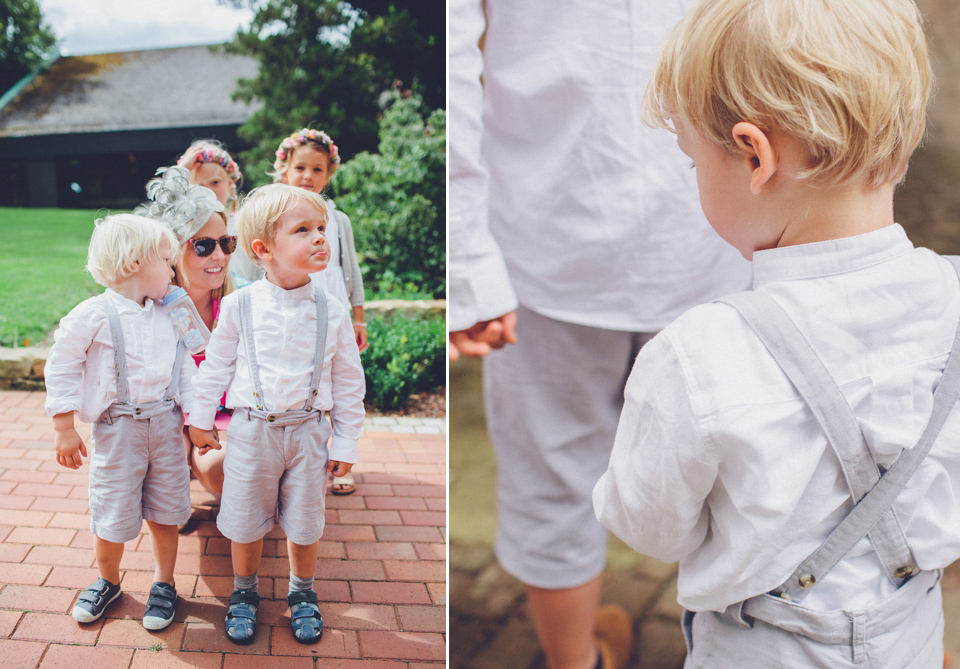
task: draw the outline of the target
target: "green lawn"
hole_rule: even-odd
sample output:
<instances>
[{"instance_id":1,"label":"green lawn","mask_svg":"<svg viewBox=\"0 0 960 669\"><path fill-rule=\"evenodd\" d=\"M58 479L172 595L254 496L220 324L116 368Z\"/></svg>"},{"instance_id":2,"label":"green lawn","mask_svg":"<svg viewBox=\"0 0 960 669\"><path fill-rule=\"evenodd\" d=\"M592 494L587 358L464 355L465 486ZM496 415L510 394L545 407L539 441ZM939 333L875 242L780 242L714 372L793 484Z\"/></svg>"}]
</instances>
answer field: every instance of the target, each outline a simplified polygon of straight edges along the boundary
<instances>
[{"instance_id":1,"label":"green lawn","mask_svg":"<svg viewBox=\"0 0 960 669\"><path fill-rule=\"evenodd\" d=\"M6 246L0 257L0 346L14 346L15 337L19 346L41 343L63 316L78 303L102 290L84 270L87 248L95 219L105 213L86 210L0 208L0 226Z\"/></svg>"}]
</instances>

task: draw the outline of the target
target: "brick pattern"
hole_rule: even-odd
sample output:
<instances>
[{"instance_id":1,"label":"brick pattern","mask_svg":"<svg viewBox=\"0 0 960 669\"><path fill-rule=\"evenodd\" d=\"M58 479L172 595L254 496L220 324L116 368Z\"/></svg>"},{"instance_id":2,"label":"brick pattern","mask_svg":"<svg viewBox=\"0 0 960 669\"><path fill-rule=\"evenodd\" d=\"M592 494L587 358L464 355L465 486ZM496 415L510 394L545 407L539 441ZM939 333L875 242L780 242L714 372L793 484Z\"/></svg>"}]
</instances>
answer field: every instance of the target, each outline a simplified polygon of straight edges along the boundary
<instances>
[{"instance_id":1,"label":"brick pattern","mask_svg":"<svg viewBox=\"0 0 960 669\"><path fill-rule=\"evenodd\" d=\"M87 503L88 464L73 472L55 463L52 422L43 413L44 392L0 391L0 650L4 667L47 668L64 666L257 668L330 666L410 669L444 665L447 653L446 622L446 441L441 420L419 428L413 421L367 421L360 445L360 463L354 468L359 490L347 497L327 496L326 528L317 563L316 584L325 623L324 637L315 647L293 641L285 599L289 575L285 537L278 526L266 536L260 575L261 604L256 642L249 647L235 646L225 638L223 621L232 580L228 541L215 529L216 499L193 482L194 517L180 540L175 582L180 596L175 621L165 631L147 632L140 623L154 568L146 523L139 537L127 543L121 567L123 594L100 621L80 626L69 616L78 593L97 577ZM89 447L90 429L83 423L77 427Z\"/></svg>"}]
</instances>

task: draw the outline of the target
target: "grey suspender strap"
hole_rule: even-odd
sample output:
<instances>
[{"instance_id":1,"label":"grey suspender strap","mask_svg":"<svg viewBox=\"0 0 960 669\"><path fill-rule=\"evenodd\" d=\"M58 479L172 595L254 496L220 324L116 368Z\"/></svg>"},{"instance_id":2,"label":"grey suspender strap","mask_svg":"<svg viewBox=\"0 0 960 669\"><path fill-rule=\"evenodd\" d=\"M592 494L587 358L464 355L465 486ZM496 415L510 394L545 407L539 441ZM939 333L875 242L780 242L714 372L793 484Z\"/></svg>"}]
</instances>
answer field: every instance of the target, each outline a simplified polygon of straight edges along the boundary
<instances>
[{"instance_id":1,"label":"grey suspender strap","mask_svg":"<svg viewBox=\"0 0 960 669\"><path fill-rule=\"evenodd\" d=\"M302 409L310 412L313 408L313 403L317 395L324 359L328 316L326 294L314 283L314 291L317 314L316 351L314 368L310 383L310 392Z\"/></svg>"},{"instance_id":2,"label":"grey suspender strap","mask_svg":"<svg viewBox=\"0 0 960 669\"><path fill-rule=\"evenodd\" d=\"M129 404L130 398L125 356L125 343L117 309L109 295L105 294L101 298L104 304L111 333L117 388L118 403L124 405Z\"/></svg>"},{"instance_id":3,"label":"grey suspender strap","mask_svg":"<svg viewBox=\"0 0 960 669\"><path fill-rule=\"evenodd\" d=\"M256 409L265 411L262 389L256 355L252 323L252 310L249 286L239 291L239 310L247 353L249 373L254 389L254 395L256 402ZM317 322L315 362L309 388L308 396L303 407L303 411L313 411L313 402L318 393L318 387L322 370L325 349L327 322L327 305L325 293L317 285L313 283L317 314Z\"/></svg>"},{"instance_id":4,"label":"grey suspender strap","mask_svg":"<svg viewBox=\"0 0 960 669\"><path fill-rule=\"evenodd\" d=\"M108 295L104 294L102 298L110 327L117 387L118 405L130 405L130 394L126 363L125 341L119 316L116 306ZM175 397L178 391L181 361L185 348L182 341L178 341L174 364L171 374L171 379L164 393L164 401L171 400ZM138 416L143 412L137 412Z\"/></svg>"},{"instance_id":5,"label":"grey suspender strap","mask_svg":"<svg viewBox=\"0 0 960 669\"><path fill-rule=\"evenodd\" d=\"M870 534L873 545L892 579L907 577L919 570L891 509L894 500L932 446L960 393L960 355L953 355L960 347L960 327L942 377L934 394L934 406L930 420L916 447L905 451L867 494L859 498L855 507L821 546L808 557L785 583L781 591L787 598L797 601L866 535ZM827 382L819 373L826 369L795 325L775 301L761 293L740 293L720 300L736 308L751 326L811 407L824 429L843 466L850 464L851 443L866 452L859 428L854 442L835 442L841 421L847 424L852 413L842 394L843 406L837 405L835 392L840 393L831 376ZM893 541L873 540L874 531ZM861 463L851 470L859 476L865 468ZM891 574L890 558L903 562L894 562Z\"/></svg>"}]
</instances>

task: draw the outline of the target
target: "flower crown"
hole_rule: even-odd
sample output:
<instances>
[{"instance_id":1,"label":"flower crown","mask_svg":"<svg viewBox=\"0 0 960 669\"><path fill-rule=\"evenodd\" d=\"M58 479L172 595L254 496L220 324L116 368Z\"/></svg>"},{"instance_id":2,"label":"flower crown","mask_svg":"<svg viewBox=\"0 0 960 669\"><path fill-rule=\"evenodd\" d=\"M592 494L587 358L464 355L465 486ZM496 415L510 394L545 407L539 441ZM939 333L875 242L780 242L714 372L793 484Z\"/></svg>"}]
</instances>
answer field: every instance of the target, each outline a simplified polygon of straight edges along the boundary
<instances>
[{"instance_id":1,"label":"flower crown","mask_svg":"<svg viewBox=\"0 0 960 669\"><path fill-rule=\"evenodd\" d=\"M189 149L178 159L177 164L181 166L189 168L193 165L207 163L214 163L219 165L224 168L232 182L235 184L240 180L241 174L237 164L226 151L213 147L207 147L195 153Z\"/></svg>"},{"instance_id":2,"label":"flower crown","mask_svg":"<svg viewBox=\"0 0 960 669\"><path fill-rule=\"evenodd\" d=\"M305 145L309 141L314 141L323 145L327 150L331 164L339 166L340 160L337 147L326 132L305 128L289 136L283 140L275 153L276 159L274 163L274 170L280 173L286 160L290 157L294 148Z\"/></svg>"}]
</instances>

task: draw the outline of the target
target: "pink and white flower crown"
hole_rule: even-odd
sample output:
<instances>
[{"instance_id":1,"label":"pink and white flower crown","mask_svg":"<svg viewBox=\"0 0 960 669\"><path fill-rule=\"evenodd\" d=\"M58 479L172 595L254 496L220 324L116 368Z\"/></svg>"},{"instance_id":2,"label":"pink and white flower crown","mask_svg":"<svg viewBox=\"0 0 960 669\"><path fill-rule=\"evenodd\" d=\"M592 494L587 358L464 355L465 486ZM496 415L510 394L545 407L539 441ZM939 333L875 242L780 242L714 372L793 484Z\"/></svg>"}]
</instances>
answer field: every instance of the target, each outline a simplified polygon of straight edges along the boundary
<instances>
[{"instance_id":1,"label":"pink and white flower crown","mask_svg":"<svg viewBox=\"0 0 960 669\"><path fill-rule=\"evenodd\" d=\"M275 153L276 159L274 163L274 170L279 173L295 148L304 145L309 141L314 141L323 145L327 150L331 165L339 165L340 159L337 147L326 132L304 128L292 134L283 140Z\"/></svg>"},{"instance_id":2,"label":"pink and white flower crown","mask_svg":"<svg viewBox=\"0 0 960 669\"><path fill-rule=\"evenodd\" d=\"M180 157L177 162L178 165L189 168L196 164L211 163L217 164L224 168L232 182L235 184L240 180L241 174L237 164L226 151L212 147L207 147L199 151L189 150Z\"/></svg>"}]
</instances>

